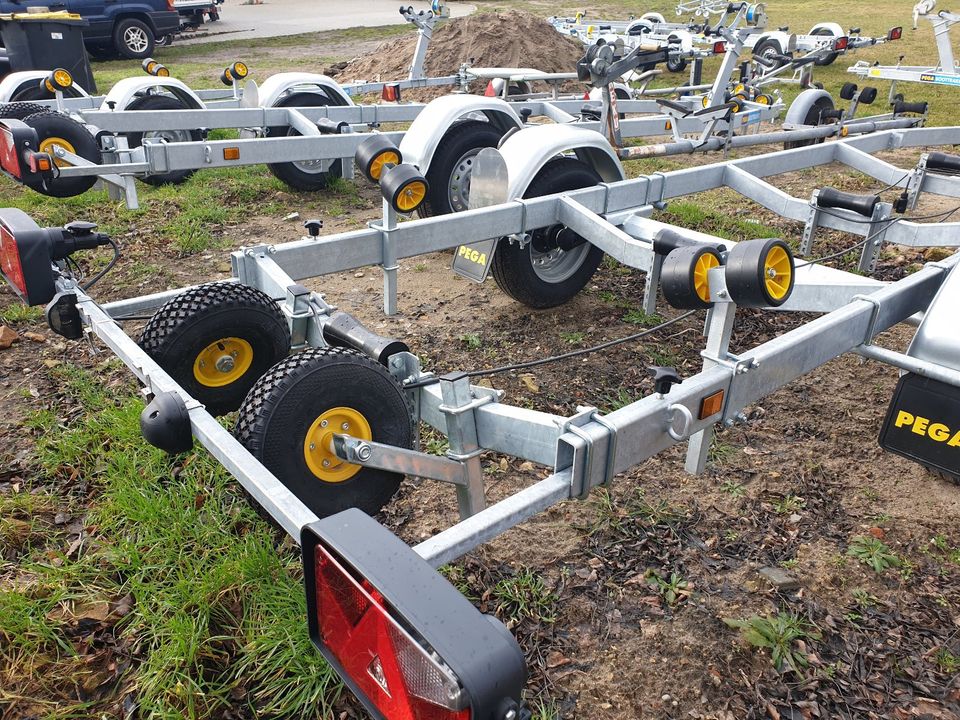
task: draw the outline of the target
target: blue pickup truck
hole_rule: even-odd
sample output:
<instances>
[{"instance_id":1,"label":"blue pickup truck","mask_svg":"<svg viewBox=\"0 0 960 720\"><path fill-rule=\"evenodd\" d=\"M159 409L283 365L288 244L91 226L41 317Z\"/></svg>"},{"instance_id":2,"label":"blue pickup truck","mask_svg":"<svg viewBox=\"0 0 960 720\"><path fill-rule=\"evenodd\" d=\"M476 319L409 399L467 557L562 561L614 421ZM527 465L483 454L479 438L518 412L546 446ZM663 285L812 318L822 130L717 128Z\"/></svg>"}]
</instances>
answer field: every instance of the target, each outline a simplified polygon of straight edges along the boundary
<instances>
[{"instance_id":1,"label":"blue pickup truck","mask_svg":"<svg viewBox=\"0 0 960 720\"><path fill-rule=\"evenodd\" d=\"M84 42L91 55L98 57L120 56L133 59L141 59L151 56L157 40L171 36L180 30L181 18L174 5L174 0L0 0L0 13L25 13L29 7L45 6L52 10L64 10L81 15L90 25L83 30Z\"/></svg>"}]
</instances>

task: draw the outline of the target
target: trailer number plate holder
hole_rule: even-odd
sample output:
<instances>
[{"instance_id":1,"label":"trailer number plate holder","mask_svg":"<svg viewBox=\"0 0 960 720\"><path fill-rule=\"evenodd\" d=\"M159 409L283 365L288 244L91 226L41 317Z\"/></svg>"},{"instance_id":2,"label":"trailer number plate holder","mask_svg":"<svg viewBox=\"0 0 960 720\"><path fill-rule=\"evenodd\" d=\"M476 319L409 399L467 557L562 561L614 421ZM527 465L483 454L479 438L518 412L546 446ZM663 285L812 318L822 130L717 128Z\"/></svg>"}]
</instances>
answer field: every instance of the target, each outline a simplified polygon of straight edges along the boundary
<instances>
[{"instance_id":1,"label":"trailer number plate holder","mask_svg":"<svg viewBox=\"0 0 960 720\"><path fill-rule=\"evenodd\" d=\"M509 180L507 167L502 155L495 148L485 148L476 155L470 179L469 202L470 210L506 203L509 196ZM499 238L493 238L466 245L458 246L453 259L452 268L454 272L472 281L479 283L484 281L488 273Z\"/></svg>"}]
</instances>

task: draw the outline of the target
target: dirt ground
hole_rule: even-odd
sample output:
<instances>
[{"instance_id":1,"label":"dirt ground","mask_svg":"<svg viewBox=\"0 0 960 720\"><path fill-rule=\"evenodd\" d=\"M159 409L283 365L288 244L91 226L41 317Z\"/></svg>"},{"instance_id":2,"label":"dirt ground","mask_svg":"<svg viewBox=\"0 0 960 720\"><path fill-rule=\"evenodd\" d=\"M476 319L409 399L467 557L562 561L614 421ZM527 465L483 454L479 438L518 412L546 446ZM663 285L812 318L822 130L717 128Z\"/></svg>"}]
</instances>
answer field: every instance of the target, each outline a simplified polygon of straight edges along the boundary
<instances>
[{"instance_id":1,"label":"dirt ground","mask_svg":"<svg viewBox=\"0 0 960 720\"><path fill-rule=\"evenodd\" d=\"M563 502L456 562L449 577L485 611L511 618L511 611L490 592L499 583L533 574L547 587L539 609L511 623L531 667L528 695L538 718L689 718L705 720L845 718L960 719L960 488L878 448L876 437L898 375L892 368L844 355L747 409L747 423L719 432L706 474L694 478L684 473L682 444L644 463L585 501ZM399 313L387 319L379 311L383 286L377 268L341 273L309 284L378 332L403 339L432 371L484 368L563 352L636 332L644 275L606 261L586 291L564 307L535 312L510 300L492 281L478 287L449 273L449 253L401 261ZM701 369L702 317L697 315L646 341L492 380L509 403L567 415L585 403L607 411L653 392L647 365L673 365L686 377ZM22 424L38 404L58 405L59 391L53 369L70 362L96 370L106 384L131 385L125 374L102 365L106 354L91 355L83 343L64 342L37 320L12 323L22 340L0 354L0 493L27 479L40 483L32 439ZM226 276L228 251L246 244L287 241L300 236L299 224L255 215L242 225L221 228L224 249L178 258L146 227L123 239L124 258L97 290L103 300L153 292ZM456 522L456 499L449 487L408 479L380 519L411 544ZM769 650L752 646L728 622L780 614L802 620L793 668L774 669ZM489 500L495 501L548 475L549 469L488 453L483 457ZM740 310L732 351L749 348L795 327L809 317ZM716 209L697 229L708 232L724 216L755 219L796 241L800 226L715 192L698 199ZM846 189L872 187L861 178L829 169L780 176L778 185L802 198L824 183ZM361 185L361 202L324 221L326 234L378 218L380 198L372 187ZM876 274L896 280L938 254L889 247ZM897 563L877 573L848 552L863 537L882 540ZM31 697L19 697L0 708L0 719L31 717ZM852 244L850 238L826 232L814 250L819 256ZM3 548L1 582L16 574L19 551L13 546ZM885 346L903 349L912 332L900 326L882 337ZM135 262L148 258L163 270L145 278L130 274ZM775 588L759 571L772 568L788 573L790 583ZM940 211L946 201L930 197L917 213ZM344 699L341 718L363 716L355 704ZM911 168L916 152L887 156ZM0 310L16 304L11 292L2 288ZM301 198L292 193L284 198L293 212ZM86 498L91 507L99 500L93 489Z\"/></svg>"}]
</instances>

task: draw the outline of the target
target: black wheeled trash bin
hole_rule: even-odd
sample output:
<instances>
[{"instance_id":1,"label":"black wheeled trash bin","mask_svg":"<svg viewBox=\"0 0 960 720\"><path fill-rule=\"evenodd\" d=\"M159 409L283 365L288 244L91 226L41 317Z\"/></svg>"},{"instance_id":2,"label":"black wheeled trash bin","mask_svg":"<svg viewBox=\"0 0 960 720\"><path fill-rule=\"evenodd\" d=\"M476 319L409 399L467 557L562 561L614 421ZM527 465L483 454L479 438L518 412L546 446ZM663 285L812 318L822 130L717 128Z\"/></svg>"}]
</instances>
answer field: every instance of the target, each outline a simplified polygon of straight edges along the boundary
<instances>
[{"instance_id":1,"label":"black wheeled trash bin","mask_svg":"<svg viewBox=\"0 0 960 720\"><path fill-rule=\"evenodd\" d=\"M11 71L65 69L70 72L75 82L90 94L95 94L96 88L88 57L83 41L82 29L89 23L79 15L63 11L31 13L27 12L0 15L0 31Z\"/></svg>"}]
</instances>

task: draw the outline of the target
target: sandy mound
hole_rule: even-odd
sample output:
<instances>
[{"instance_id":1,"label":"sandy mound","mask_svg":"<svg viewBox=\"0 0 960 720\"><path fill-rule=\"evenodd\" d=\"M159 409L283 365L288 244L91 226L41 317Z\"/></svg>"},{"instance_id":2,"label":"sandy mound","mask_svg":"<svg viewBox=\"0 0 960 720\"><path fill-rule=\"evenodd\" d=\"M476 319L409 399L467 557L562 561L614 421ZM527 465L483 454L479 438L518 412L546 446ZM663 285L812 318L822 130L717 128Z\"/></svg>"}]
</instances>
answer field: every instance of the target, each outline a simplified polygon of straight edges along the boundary
<instances>
[{"instance_id":1,"label":"sandy mound","mask_svg":"<svg viewBox=\"0 0 960 720\"><path fill-rule=\"evenodd\" d=\"M577 61L583 56L584 50L580 43L559 33L544 20L535 15L519 11L508 11L501 13L483 13L447 21L435 30L426 56L425 65L428 76L442 76L455 74L462 63L467 62L476 67L527 67L549 72L573 72ZM416 34L383 43L372 53L352 60L336 74L338 82L393 80L406 78L416 43ZM427 99L416 95L425 94L429 97L445 94L449 90L441 88L405 93L409 99ZM474 83L471 90L483 92L483 88Z\"/></svg>"}]
</instances>

